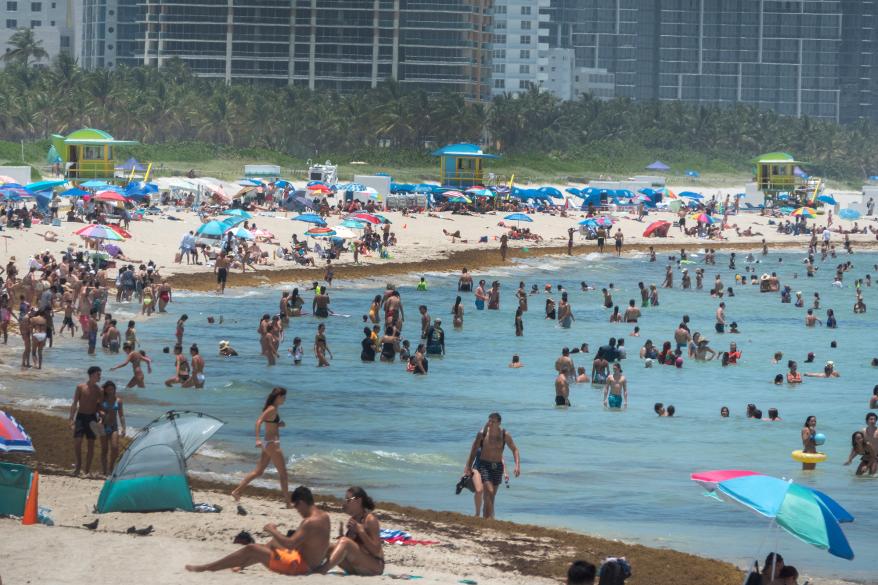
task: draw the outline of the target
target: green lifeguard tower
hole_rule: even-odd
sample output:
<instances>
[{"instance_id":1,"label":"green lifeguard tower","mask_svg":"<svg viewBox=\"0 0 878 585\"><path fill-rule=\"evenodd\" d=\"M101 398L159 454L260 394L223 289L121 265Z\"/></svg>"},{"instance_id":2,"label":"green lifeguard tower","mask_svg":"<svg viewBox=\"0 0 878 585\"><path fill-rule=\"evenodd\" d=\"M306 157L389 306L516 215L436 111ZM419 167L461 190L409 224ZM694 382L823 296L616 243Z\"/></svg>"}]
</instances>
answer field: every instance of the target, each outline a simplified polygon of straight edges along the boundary
<instances>
[{"instance_id":1,"label":"green lifeguard tower","mask_svg":"<svg viewBox=\"0 0 878 585\"><path fill-rule=\"evenodd\" d=\"M497 155L484 153L480 147L474 144L466 143L450 144L431 153L440 158L440 185L457 188L465 188L484 184L484 166L483 161L487 159L498 159Z\"/></svg>"},{"instance_id":2,"label":"green lifeguard tower","mask_svg":"<svg viewBox=\"0 0 878 585\"><path fill-rule=\"evenodd\" d=\"M766 201L775 204L779 201L785 199L784 205L814 205L823 188L822 178L818 177L809 177L801 169L799 165L806 164L801 161L797 161L792 154L784 152L773 152L761 155L753 161L756 167L756 186L758 191L762 193Z\"/></svg>"},{"instance_id":3,"label":"green lifeguard tower","mask_svg":"<svg viewBox=\"0 0 878 585\"><path fill-rule=\"evenodd\" d=\"M115 180L115 169L114 146L138 144L136 141L120 140L115 139L105 131L91 128L84 128L75 131L66 136L52 135L52 145L60 157L63 170L64 177L73 182L77 182L89 180L101 180L109 182Z\"/></svg>"}]
</instances>

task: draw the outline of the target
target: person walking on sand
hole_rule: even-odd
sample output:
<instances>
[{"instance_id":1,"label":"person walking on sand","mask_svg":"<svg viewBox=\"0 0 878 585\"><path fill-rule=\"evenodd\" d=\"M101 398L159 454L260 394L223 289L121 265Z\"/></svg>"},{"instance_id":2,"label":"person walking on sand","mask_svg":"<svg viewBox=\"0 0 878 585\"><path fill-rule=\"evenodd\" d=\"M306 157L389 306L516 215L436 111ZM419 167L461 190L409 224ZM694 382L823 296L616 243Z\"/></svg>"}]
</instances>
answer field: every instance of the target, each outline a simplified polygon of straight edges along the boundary
<instances>
[{"instance_id":1,"label":"person walking on sand","mask_svg":"<svg viewBox=\"0 0 878 585\"><path fill-rule=\"evenodd\" d=\"M487 423L477 434L473 442L464 470L464 475L470 475L474 465L481 478L484 488L483 515L486 519L493 518L495 514L495 501L497 489L502 481L504 473L503 454L505 447L509 447L513 454L514 460L514 477L520 477L520 453L511 436L506 430L501 427L501 415L495 411L489 415Z\"/></svg>"},{"instance_id":2,"label":"person walking on sand","mask_svg":"<svg viewBox=\"0 0 878 585\"><path fill-rule=\"evenodd\" d=\"M263 530L272 536L272 540L265 544L248 544L219 560L203 565L186 565L186 570L193 572L216 571L227 569L237 570L260 563L273 572L285 575L306 575L314 572L325 561L329 547L331 524L329 515L315 505L313 495L309 489L300 485L291 494L292 505L302 517L302 521L289 537L283 535L273 523L267 524Z\"/></svg>"},{"instance_id":3,"label":"person walking on sand","mask_svg":"<svg viewBox=\"0 0 878 585\"><path fill-rule=\"evenodd\" d=\"M87 445L85 471L86 475L90 474L94 453L94 443L97 436L91 423L99 423L99 409L103 391L99 385L101 374L101 367L92 366L87 370L88 380L76 387L69 413L69 424L73 432L75 461L74 476L79 476L82 466L82 444L83 436L87 441Z\"/></svg>"},{"instance_id":4,"label":"person walking on sand","mask_svg":"<svg viewBox=\"0 0 878 585\"><path fill-rule=\"evenodd\" d=\"M239 501L244 488L257 478L261 477L270 463L274 465L278 473L281 491L288 508L292 507L288 487L288 479L286 467L286 461L280 445L280 428L285 426L279 415L279 408L286 402L287 390L282 387L275 387L270 392L265 402L262 413L258 418L255 425L256 445L261 451L259 460L255 469L245 476L241 482L231 493L235 501ZM259 438L262 425L265 425L264 439Z\"/></svg>"},{"instance_id":5,"label":"person walking on sand","mask_svg":"<svg viewBox=\"0 0 878 585\"><path fill-rule=\"evenodd\" d=\"M500 248L501 258L504 263L507 257L508 245L508 236L505 234L503 234L500 239Z\"/></svg>"},{"instance_id":6,"label":"person walking on sand","mask_svg":"<svg viewBox=\"0 0 878 585\"><path fill-rule=\"evenodd\" d=\"M618 228L615 237L615 249L617 256L621 256L621 253L623 244L624 236L622 232L621 228Z\"/></svg>"},{"instance_id":7,"label":"person walking on sand","mask_svg":"<svg viewBox=\"0 0 878 585\"><path fill-rule=\"evenodd\" d=\"M567 252L567 256L572 255L573 243L574 235L575 231L572 227L568 229L568 235Z\"/></svg>"},{"instance_id":8,"label":"person walking on sand","mask_svg":"<svg viewBox=\"0 0 878 585\"><path fill-rule=\"evenodd\" d=\"M217 289L217 294L224 294L228 277L228 273L231 262L229 258L227 257L225 252L220 252L215 262L214 271L216 273Z\"/></svg>"},{"instance_id":9,"label":"person walking on sand","mask_svg":"<svg viewBox=\"0 0 878 585\"><path fill-rule=\"evenodd\" d=\"M106 476L113 469L119 454L119 438L125 436L126 426L122 400L117 394L115 382L107 381L102 385L102 399L100 406L101 427L103 431L100 436L102 474Z\"/></svg>"}]
</instances>

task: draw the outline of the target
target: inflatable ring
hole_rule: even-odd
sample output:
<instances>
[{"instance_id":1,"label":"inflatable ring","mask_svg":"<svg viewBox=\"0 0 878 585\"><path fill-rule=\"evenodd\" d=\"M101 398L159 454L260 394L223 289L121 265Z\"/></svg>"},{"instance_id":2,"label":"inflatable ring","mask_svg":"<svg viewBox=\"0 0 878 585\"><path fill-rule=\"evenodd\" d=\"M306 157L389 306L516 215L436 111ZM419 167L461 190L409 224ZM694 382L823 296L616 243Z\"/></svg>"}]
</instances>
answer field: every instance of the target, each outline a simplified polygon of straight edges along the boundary
<instances>
[{"instance_id":1,"label":"inflatable ring","mask_svg":"<svg viewBox=\"0 0 878 585\"><path fill-rule=\"evenodd\" d=\"M824 453L806 453L801 450L796 450L791 453L792 458L796 461L808 464L814 464L823 462L827 459L827 455Z\"/></svg>"}]
</instances>

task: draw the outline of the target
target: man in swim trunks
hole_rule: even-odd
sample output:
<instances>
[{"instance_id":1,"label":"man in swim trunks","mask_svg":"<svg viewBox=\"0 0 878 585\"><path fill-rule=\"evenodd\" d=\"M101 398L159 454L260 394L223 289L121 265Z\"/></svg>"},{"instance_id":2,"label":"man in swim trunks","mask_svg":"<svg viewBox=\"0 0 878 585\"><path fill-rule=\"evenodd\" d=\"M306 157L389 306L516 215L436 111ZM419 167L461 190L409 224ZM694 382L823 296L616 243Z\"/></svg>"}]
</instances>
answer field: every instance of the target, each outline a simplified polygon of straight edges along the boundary
<instances>
[{"instance_id":1,"label":"man in swim trunks","mask_svg":"<svg viewBox=\"0 0 878 585\"><path fill-rule=\"evenodd\" d=\"M484 498L483 515L485 519L494 517L494 503L497 489L502 481L504 473L503 452L506 446L510 448L513 454L515 464L514 469L515 478L520 476L520 453L511 436L500 426L501 418L500 413L490 413L487 423L483 429L478 432L473 442L464 470L464 475L469 476L472 472L474 464L483 482L484 490Z\"/></svg>"},{"instance_id":2,"label":"man in swim trunks","mask_svg":"<svg viewBox=\"0 0 878 585\"><path fill-rule=\"evenodd\" d=\"M404 312L400 294L397 290L392 290L386 298L384 302L385 324L385 328L389 327L396 330L397 334L401 332L404 320Z\"/></svg>"},{"instance_id":3,"label":"man in swim trunks","mask_svg":"<svg viewBox=\"0 0 878 585\"><path fill-rule=\"evenodd\" d=\"M622 373L621 365L614 362L611 375L607 377L604 390L604 407L616 409L627 408L628 401L627 380Z\"/></svg>"},{"instance_id":4,"label":"man in swim trunks","mask_svg":"<svg viewBox=\"0 0 878 585\"><path fill-rule=\"evenodd\" d=\"M715 329L717 333L724 333L725 329L725 313L724 315L725 303L721 301L716 311L716 318Z\"/></svg>"},{"instance_id":5,"label":"man in swim trunks","mask_svg":"<svg viewBox=\"0 0 878 585\"><path fill-rule=\"evenodd\" d=\"M228 275L228 270L231 264L230 259L226 257L226 252L220 252L216 259L214 267L214 272L216 273L217 283L217 294L223 294L225 289Z\"/></svg>"},{"instance_id":6,"label":"man in swim trunks","mask_svg":"<svg viewBox=\"0 0 878 585\"><path fill-rule=\"evenodd\" d=\"M634 299L629 299L629 306L626 310L624 314L624 319L626 323L637 323L639 318L641 315L641 311L636 307L636 303Z\"/></svg>"},{"instance_id":7,"label":"man in swim trunks","mask_svg":"<svg viewBox=\"0 0 878 585\"><path fill-rule=\"evenodd\" d=\"M321 288L316 291L312 303L312 311L315 317L322 318L329 318L329 310L330 298L328 294L326 293L324 288Z\"/></svg>"},{"instance_id":8,"label":"man in swim trunks","mask_svg":"<svg viewBox=\"0 0 878 585\"><path fill-rule=\"evenodd\" d=\"M267 524L263 529L273 537L267 544L248 544L223 558L208 564L200 565L186 565L186 570L194 572L217 571L228 569L238 569L260 563L273 572L285 575L308 575L323 563L329 549L331 525L329 514L316 507L311 491L303 486L298 486L292 493L291 497L293 506L303 519L292 536L288 537L281 533L275 524Z\"/></svg>"},{"instance_id":9,"label":"man in swim trunks","mask_svg":"<svg viewBox=\"0 0 878 585\"><path fill-rule=\"evenodd\" d=\"M566 377L563 373L559 373L555 380L555 406L571 406L569 399L569 385Z\"/></svg>"},{"instance_id":10,"label":"man in swim trunks","mask_svg":"<svg viewBox=\"0 0 878 585\"><path fill-rule=\"evenodd\" d=\"M472 291L472 287L473 281L472 276L468 273L468 269L464 267L458 281L458 292L468 292Z\"/></svg>"},{"instance_id":11,"label":"man in swim trunks","mask_svg":"<svg viewBox=\"0 0 878 585\"><path fill-rule=\"evenodd\" d=\"M475 305L477 310L484 310L485 306L488 296L485 290L486 280L480 280L475 292Z\"/></svg>"},{"instance_id":12,"label":"man in swim trunks","mask_svg":"<svg viewBox=\"0 0 878 585\"><path fill-rule=\"evenodd\" d=\"M75 392L69 413L69 425L73 431L75 462L74 475L79 475L82 464L82 440L84 436L88 442L87 445L85 473L89 475L94 453L94 444L97 436L91 424L99 422L98 412L103 396L103 392L99 384L101 376L101 367L93 366L87 370L88 378L87 382L80 384L76 387Z\"/></svg>"}]
</instances>

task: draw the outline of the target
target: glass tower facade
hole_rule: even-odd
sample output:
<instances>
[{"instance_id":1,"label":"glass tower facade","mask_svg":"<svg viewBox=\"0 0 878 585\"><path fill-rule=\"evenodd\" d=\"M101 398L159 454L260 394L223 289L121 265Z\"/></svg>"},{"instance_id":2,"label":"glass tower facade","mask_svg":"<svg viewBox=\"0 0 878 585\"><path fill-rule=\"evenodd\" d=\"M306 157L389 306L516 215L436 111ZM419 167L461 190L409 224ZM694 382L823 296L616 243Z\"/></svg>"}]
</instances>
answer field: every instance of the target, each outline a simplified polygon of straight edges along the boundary
<instances>
[{"instance_id":1,"label":"glass tower facade","mask_svg":"<svg viewBox=\"0 0 878 585\"><path fill-rule=\"evenodd\" d=\"M229 82L235 79L266 80L344 92L361 91L389 78L433 93L449 90L475 100L490 98L490 0L89 0L103 5L124 4L128 10L118 9L117 25L129 27L128 41L112 51L103 43L101 60L83 60L91 66L136 65L159 65L171 58L182 59L197 75L224 79ZM94 22L83 25L99 39L108 19L94 11Z\"/></svg>"},{"instance_id":2,"label":"glass tower facade","mask_svg":"<svg viewBox=\"0 0 878 585\"><path fill-rule=\"evenodd\" d=\"M873 26L874 2L858 0L651 0L552 0L550 42L557 47L573 49L576 66L604 69L615 75L615 95L639 99L680 100L697 104L748 104L794 116L809 116L843 121L876 115L870 110L874 93L872 44L875 34Z\"/></svg>"}]
</instances>

